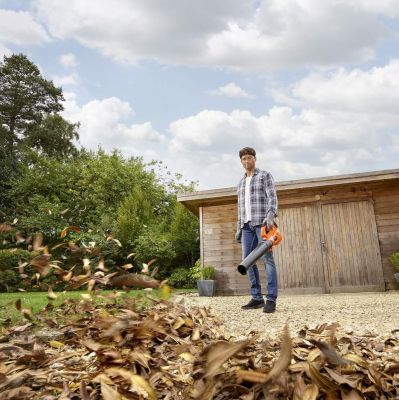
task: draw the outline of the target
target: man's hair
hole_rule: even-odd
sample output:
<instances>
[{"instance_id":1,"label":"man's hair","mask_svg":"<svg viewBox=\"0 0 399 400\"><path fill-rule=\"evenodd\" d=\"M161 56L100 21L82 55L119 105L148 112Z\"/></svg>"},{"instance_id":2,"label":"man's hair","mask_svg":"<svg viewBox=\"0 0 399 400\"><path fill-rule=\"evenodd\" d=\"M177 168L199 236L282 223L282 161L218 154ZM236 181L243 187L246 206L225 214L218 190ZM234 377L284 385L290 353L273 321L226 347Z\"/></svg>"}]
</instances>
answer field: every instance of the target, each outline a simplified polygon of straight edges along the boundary
<instances>
[{"instance_id":1,"label":"man's hair","mask_svg":"<svg viewBox=\"0 0 399 400\"><path fill-rule=\"evenodd\" d=\"M255 157L256 155L256 150L250 147L244 147L239 151L239 155L240 159L245 155L251 155Z\"/></svg>"}]
</instances>

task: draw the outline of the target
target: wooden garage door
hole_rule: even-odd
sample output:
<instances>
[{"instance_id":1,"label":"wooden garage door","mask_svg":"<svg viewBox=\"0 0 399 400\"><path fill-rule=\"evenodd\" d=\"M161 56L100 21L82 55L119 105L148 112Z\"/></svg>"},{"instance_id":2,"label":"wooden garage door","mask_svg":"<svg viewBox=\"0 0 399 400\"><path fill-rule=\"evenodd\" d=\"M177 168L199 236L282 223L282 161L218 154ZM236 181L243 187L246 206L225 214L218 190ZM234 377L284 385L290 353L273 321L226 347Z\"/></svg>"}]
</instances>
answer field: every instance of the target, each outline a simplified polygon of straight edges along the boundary
<instances>
[{"instance_id":1,"label":"wooden garage door","mask_svg":"<svg viewBox=\"0 0 399 400\"><path fill-rule=\"evenodd\" d=\"M376 291L384 290L384 286L379 246L373 207L371 201L360 201L336 204L326 204L321 206L323 233L321 240L323 251L323 262L326 287L327 292L365 291L369 290Z\"/></svg>"},{"instance_id":2,"label":"wooden garage door","mask_svg":"<svg viewBox=\"0 0 399 400\"><path fill-rule=\"evenodd\" d=\"M322 253L320 245L320 231L319 220L315 206L304 206L306 207L289 208L280 210L278 220L279 228L283 235L283 240L280 245L273 249L275 259L278 270L279 288L286 293L311 293L324 292L324 281L322 261Z\"/></svg>"}]
</instances>

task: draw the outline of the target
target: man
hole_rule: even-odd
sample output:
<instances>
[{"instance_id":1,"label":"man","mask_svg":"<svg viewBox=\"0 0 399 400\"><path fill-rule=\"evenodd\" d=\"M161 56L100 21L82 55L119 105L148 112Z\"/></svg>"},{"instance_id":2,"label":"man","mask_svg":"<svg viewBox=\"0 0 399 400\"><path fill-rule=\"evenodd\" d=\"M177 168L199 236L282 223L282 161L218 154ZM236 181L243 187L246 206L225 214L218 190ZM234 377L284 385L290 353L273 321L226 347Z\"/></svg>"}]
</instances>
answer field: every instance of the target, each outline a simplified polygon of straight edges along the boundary
<instances>
[{"instance_id":1,"label":"man","mask_svg":"<svg viewBox=\"0 0 399 400\"><path fill-rule=\"evenodd\" d=\"M256 161L256 153L254 149L249 147L245 147L239 151L240 160L246 171L243 178L239 182L237 190L238 200L238 219L236 236L236 240L242 244L243 259L255 249L258 243L263 240L261 233L261 227L266 226L269 231L274 225L274 220L277 215L277 199L273 177L269 172L261 170L255 167ZM262 258L265 266L267 290L266 303L264 302L261 291L261 285L258 268L255 264L247 270L250 284L251 299L248 304L243 305L241 309L252 309L263 308L263 312L270 313L275 311L278 291L277 272L272 251L265 254Z\"/></svg>"}]
</instances>

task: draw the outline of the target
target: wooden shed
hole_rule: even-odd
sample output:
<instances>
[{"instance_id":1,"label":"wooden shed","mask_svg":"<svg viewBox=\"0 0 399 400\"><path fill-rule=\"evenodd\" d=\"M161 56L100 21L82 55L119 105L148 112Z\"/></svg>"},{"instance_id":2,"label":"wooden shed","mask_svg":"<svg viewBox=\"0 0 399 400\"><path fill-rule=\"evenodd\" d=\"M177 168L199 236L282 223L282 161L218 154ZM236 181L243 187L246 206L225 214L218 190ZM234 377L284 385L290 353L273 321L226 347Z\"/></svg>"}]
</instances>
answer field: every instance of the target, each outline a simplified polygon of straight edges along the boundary
<instances>
[{"instance_id":1,"label":"wooden shed","mask_svg":"<svg viewBox=\"0 0 399 400\"><path fill-rule=\"evenodd\" d=\"M399 169L299 180L276 182L279 205L278 225L283 235L283 241L274 251L279 277L279 293L317 293L379 291L399 288L393 276L394 269L387 258L394 252L399 251ZM178 196L178 200L200 218L200 229L201 263L216 266L217 295L249 294L248 278L239 274L235 269L241 260L241 245L234 241L237 217L237 198L236 187L227 188L194 192ZM265 278L263 265L259 265L261 274L263 291Z\"/></svg>"}]
</instances>

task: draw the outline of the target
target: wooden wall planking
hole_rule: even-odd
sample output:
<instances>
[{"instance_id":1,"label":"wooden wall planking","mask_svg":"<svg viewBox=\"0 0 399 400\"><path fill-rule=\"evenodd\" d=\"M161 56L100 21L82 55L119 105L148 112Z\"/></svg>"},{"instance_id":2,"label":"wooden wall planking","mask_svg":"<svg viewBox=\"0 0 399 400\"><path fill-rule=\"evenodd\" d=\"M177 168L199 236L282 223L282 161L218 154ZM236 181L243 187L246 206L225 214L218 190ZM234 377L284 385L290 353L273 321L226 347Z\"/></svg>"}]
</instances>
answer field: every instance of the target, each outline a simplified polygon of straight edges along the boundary
<instances>
[{"instance_id":1,"label":"wooden wall planking","mask_svg":"<svg viewBox=\"0 0 399 400\"><path fill-rule=\"evenodd\" d=\"M395 280L393 274L396 272L389 260L389 256L395 252L399 252L399 182L395 185L386 185L373 191L373 197L377 228L381 254L384 281L387 289L399 289L399 285Z\"/></svg>"}]
</instances>

